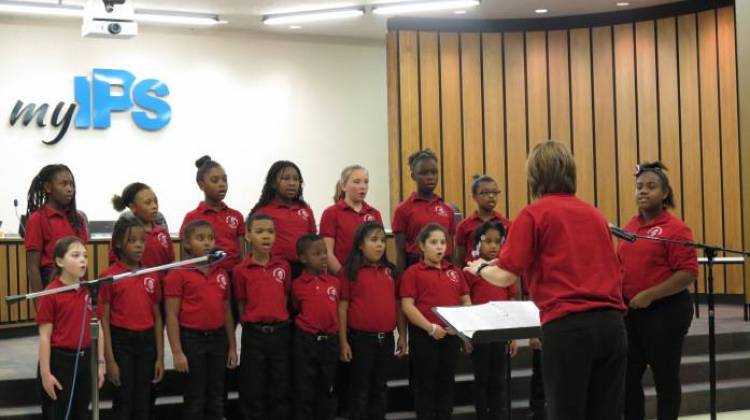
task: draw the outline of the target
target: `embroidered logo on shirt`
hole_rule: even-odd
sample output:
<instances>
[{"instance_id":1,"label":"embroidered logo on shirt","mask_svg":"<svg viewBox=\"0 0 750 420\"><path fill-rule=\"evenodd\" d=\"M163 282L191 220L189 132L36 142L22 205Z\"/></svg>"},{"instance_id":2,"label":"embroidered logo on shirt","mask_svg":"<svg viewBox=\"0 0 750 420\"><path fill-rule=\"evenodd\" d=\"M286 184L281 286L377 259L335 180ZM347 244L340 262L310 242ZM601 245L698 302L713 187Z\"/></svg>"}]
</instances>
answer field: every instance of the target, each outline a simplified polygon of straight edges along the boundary
<instances>
[{"instance_id":1,"label":"embroidered logo on shirt","mask_svg":"<svg viewBox=\"0 0 750 420\"><path fill-rule=\"evenodd\" d=\"M286 273L284 269L280 267L276 267L272 272L273 276L278 283L282 283L286 276Z\"/></svg>"},{"instance_id":2,"label":"embroidered logo on shirt","mask_svg":"<svg viewBox=\"0 0 750 420\"><path fill-rule=\"evenodd\" d=\"M440 216L443 217L449 216L448 215L444 207L440 205L436 205L434 208L434 212Z\"/></svg>"},{"instance_id":3,"label":"embroidered logo on shirt","mask_svg":"<svg viewBox=\"0 0 750 420\"><path fill-rule=\"evenodd\" d=\"M144 287L147 293L150 294L154 294L155 288L155 281L153 278L149 277L145 277L143 280Z\"/></svg>"},{"instance_id":4,"label":"embroidered logo on shirt","mask_svg":"<svg viewBox=\"0 0 750 420\"><path fill-rule=\"evenodd\" d=\"M170 240L169 236L166 233L162 232L157 235L158 242L159 241L164 248L168 248L170 245Z\"/></svg>"},{"instance_id":5,"label":"embroidered logo on shirt","mask_svg":"<svg viewBox=\"0 0 750 420\"><path fill-rule=\"evenodd\" d=\"M91 298L92 297L88 294L86 294L85 301L87 306L87 310L91 312L93 312L93 308Z\"/></svg>"},{"instance_id":6,"label":"embroidered logo on shirt","mask_svg":"<svg viewBox=\"0 0 750 420\"><path fill-rule=\"evenodd\" d=\"M337 289L333 286L329 286L326 292L330 300L335 302L337 299Z\"/></svg>"},{"instance_id":7,"label":"embroidered logo on shirt","mask_svg":"<svg viewBox=\"0 0 750 420\"><path fill-rule=\"evenodd\" d=\"M375 221L375 217L371 214L368 213L363 216L363 220L366 222L368 222Z\"/></svg>"},{"instance_id":8,"label":"embroidered logo on shirt","mask_svg":"<svg viewBox=\"0 0 750 420\"><path fill-rule=\"evenodd\" d=\"M237 218L234 216L231 215L227 216L225 220L226 222L231 228L235 229L239 226L239 222Z\"/></svg>"},{"instance_id":9,"label":"embroidered logo on shirt","mask_svg":"<svg viewBox=\"0 0 750 420\"><path fill-rule=\"evenodd\" d=\"M459 278L457 273L453 270L448 270L446 273L447 277L453 282L455 283L459 283Z\"/></svg>"},{"instance_id":10,"label":"embroidered logo on shirt","mask_svg":"<svg viewBox=\"0 0 750 420\"><path fill-rule=\"evenodd\" d=\"M309 216L307 210L303 208L304 209L301 209L297 210L297 215L306 220L310 217Z\"/></svg>"},{"instance_id":11,"label":"embroidered logo on shirt","mask_svg":"<svg viewBox=\"0 0 750 420\"><path fill-rule=\"evenodd\" d=\"M655 238L659 237L663 232L663 230L661 227L658 226L654 227L653 227L647 231L647 236Z\"/></svg>"},{"instance_id":12,"label":"embroidered logo on shirt","mask_svg":"<svg viewBox=\"0 0 750 420\"><path fill-rule=\"evenodd\" d=\"M386 267L384 271L385 271L385 273L391 281L392 279L393 281L392 270L390 268Z\"/></svg>"},{"instance_id":13,"label":"embroidered logo on shirt","mask_svg":"<svg viewBox=\"0 0 750 420\"><path fill-rule=\"evenodd\" d=\"M216 278L218 284L221 289L224 290L226 289L228 281L227 277L223 274L219 274Z\"/></svg>"}]
</instances>

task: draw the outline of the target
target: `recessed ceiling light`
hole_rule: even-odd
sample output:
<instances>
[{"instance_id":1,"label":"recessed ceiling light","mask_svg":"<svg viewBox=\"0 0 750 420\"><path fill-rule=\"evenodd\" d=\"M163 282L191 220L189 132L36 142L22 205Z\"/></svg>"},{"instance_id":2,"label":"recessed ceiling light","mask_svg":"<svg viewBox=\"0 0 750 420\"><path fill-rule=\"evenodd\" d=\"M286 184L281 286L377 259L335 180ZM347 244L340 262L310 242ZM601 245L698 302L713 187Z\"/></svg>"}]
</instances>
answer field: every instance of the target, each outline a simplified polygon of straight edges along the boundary
<instances>
[{"instance_id":1,"label":"recessed ceiling light","mask_svg":"<svg viewBox=\"0 0 750 420\"><path fill-rule=\"evenodd\" d=\"M458 10L454 11L454 14L458 14L460 15L465 14L468 12L465 10Z\"/></svg>"},{"instance_id":2,"label":"recessed ceiling light","mask_svg":"<svg viewBox=\"0 0 750 420\"><path fill-rule=\"evenodd\" d=\"M535 9L534 12L538 14L543 14L548 13L548 9L540 8L542 9Z\"/></svg>"},{"instance_id":3,"label":"recessed ceiling light","mask_svg":"<svg viewBox=\"0 0 750 420\"><path fill-rule=\"evenodd\" d=\"M628 2L618 2L617 1L616 6L621 7L626 7L630 5L630 3Z\"/></svg>"}]
</instances>

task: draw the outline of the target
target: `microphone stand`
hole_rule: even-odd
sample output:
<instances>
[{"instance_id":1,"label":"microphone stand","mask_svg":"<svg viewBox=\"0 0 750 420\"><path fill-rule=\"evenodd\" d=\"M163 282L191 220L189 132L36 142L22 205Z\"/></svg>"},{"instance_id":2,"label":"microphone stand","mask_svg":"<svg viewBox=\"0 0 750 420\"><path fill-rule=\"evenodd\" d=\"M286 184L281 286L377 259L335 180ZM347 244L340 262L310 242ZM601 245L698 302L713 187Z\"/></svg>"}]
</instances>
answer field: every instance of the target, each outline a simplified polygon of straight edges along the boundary
<instances>
[{"instance_id":1,"label":"microphone stand","mask_svg":"<svg viewBox=\"0 0 750 420\"><path fill-rule=\"evenodd\" d=\"M641 239L674 244L690 247L702 250L707 262L707 269L708 273L706 281L706 289L708 309L709 351L709 372L710 394L710 420L716 420L717 416L716 397L716 354L715 331L715 307L713 283L714 283L713 270L713 266L718 252L730 253L745 256L750 256L750 252L735 250L713 246L698 242L659 238L637 234L620 230L620 232L616 232L612 229L615 236L627 241L633 242L637 239ZM622 231L625 235L619 235Z\"/></svg>"},{"instance_id":2,"label":"microphone stand","mask_svg":"<svg viewBox=\"0 0 750 420\"><path fill-rule=\"evenodd\" d=\"M94 352L98 351L99 327L99 321L97 315L97 297L99 288L106 284L112 284L122 280L154 272L162 271L182 266L207 262L212 263L224 258L227 254L220 250L214 250L204 256L154 267L144 268L137 270L104 277L89 281L83 281L62 287L35 292L22 295L6 296L6 302L11 304L26 300L31 300L81 288L88 289L92 307L92 317L89 325L91 341L91 347ZM97 353L90 355L90 367L92 420L99 420L98 358Z\"/></svg>"}]
</instances>

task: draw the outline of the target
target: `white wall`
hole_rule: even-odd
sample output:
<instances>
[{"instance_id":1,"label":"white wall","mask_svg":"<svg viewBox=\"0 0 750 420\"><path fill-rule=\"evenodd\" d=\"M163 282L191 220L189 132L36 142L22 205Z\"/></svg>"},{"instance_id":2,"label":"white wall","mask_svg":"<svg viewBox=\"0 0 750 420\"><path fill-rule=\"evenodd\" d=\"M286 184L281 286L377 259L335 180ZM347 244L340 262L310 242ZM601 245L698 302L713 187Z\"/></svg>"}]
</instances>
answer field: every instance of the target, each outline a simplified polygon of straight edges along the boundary
<instances>
[{"instance_id":1,"label":"white wall","mask_svg":"<svg viewBox=\"0 0 750 420\"><path fill-rule=\"evenodd\" d=\"M178 228L185 213L195 207L202 196L195 183L195 159L207 153L224 166L229 176L228 204L246 214L259 196L268 166L278 158L298 162L306 181L305 196L319 220L322 210L332 202L333 186L343 165L359 162L370 169L371 187L368 199L389 221L388 200L386 76L384 42L325 38L283 37L240 31L172 30L142 27L140 36L126 41L81 39L79 21L45 21L0 19L0 151L0 219L6 232L18 230L11 200L18 198L21 212L25 211L26 195L31 179L44 164L61 162L70 166L76 176L78 207L86 212L91 220L111 220L117 216L108 200L128 183L141 180L155 188L172 231ZM9 126L9 117L16 100L54 105L59 101L73 102L73 76L90 75L93 68L113 68L131 71L138 79L155 78L164 81L170 89L171 123L159 132L146 132L134 126L129 113L113 113L112 126L105 130L81 130L72 126L65 138L54 146L45 146L40 140L53 138L58 129L40 129L34 124Z\"/></svg>"}]
</instances>

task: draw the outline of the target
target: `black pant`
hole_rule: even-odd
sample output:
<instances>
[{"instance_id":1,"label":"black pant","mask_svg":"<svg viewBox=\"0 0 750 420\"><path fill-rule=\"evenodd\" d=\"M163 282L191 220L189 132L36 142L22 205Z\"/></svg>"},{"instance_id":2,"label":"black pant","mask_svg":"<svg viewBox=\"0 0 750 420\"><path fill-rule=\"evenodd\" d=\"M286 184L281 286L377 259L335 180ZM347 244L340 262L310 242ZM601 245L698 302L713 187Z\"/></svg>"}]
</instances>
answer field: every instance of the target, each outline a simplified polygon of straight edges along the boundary
<instances>
[{"instance_id":1,"label":"black pant","mask_svg":"<svg viewBox=\"0 0 750 420\"><path fill-rule=\"evenodd\" d=\"M295 394L293 400L294 419L317 420L328 420L335 418L336 406L334 387L339 350L338 336L334 334L328 335L310 335L295 328L293 352L293 375Z\"/></svg>"},{"instance_id":2,"label":"black pant","mask_svg":"<svg viewBox=\"0 0 750 420\"><path fill-rule=\"evenodd\" d=\"M627 360L627 335L622 314L615 310L596 310L568 315L543 325L543 338L542 367L545 389L548 405L548 418L552 420L611 420L620 419L623 413L624 385Z\"/></svg>"},{"instance_id":3,"label":"black pant","mask_svg":"<svg viewBox=\"0 0 750 420\"><path fill-rule=\"evenodd\" d=\"M112 326L111 333L112 351L120 372L120 387L114 387L113 396L113 408L114 418L120 420L137 420L150 418L151 400L150 396L156 358L156 343L153 329L140 332L132 331Z\"/></svg>"},{"instance_id":4,"label":"black pant","mask_svg":"<svg viewBox=\"0 0 750 420\"><path fill-rule=\"evenodd\" d=\"M257 324L243 324L239 383L240 405L242 415L245 420L288 420L290 415L289 387L290 377L290 364L291 324L287 322L282 324L262 326Z\"/></svg>"},{"instance_id":5,"label":"black pant","mask_svg":"<svg viewBox=\"0 0 750 420\"><path fill-rule=\"evenodd\" d=\"M625 420L644 420L644 393L642 383L643 374L647 365L651 367L657 395L657 420L672 420L678 418L681 402L680 368L683 343L693 316L693 303L688 292L685 291L652 303L647 309L631 310L625 319L628 333L629 344L625 398Z\"/></svg>"},{"instance_id":6,"label":"black pant","mask_svg":"<svg viewBox=\"0 0 750 420\"><path fill-rule=\"evenodd\" d=\"M55 388L57 400L52 400L43 389L40 372L38 372L42 397L42 415L45 420L64 420L68 407L72 392L73 398L68 419L73 420L89 419L88 407L91 395L90 364L90 352L86 350L80 353L52 348L50 358L50 371L62 386L62 390ZM78 358L78 369L75 384L73 380L73 376L76 360Z\"/></svg>"},{"instance_id":7,"label":"black pant","mask_svg":"<svg viewBox=\"0 0 750 420\"><path fill-rule=\"evenodd\" d=\"M183 350L188 362L188 373L184 375L185 385L183 395L183 418L199 420L222 420L224 406L223 402L225 373L228 346L226 334L223 328L211 331L202 332L181 328L180 337Z\"/></svg>"},{"instance_id":8,"label":"black pant","mask_svg":"<svg viewBox=\"0 0 750 420\"><path fill-rule=\"evenodd\" d=\"M423 329L409 325L410 363L412 367L414 383L415 409L418 420L450 419L453 411L453 396L456 364L462 341L456 336L448 335L440 340L436 340L427 334Z\"/></svg>"},{"instance_id":9,"label":"black pant","mask_svg":"<svg viewBox=\"0 0 750 420\"><path fill-rule=\"evenodd\" d=\"M377 334L351 331L349 335L349 341L352 351L349 393L351 420L384 420L387 409L387 390L386 383L390 364L394 356L394 336L392 332Z\"/></svg>"},{"instance_id":10,"label":"black pant","mask_svg":"<svg viewBox=\"0 0 750 420\"><path fill-rule=\"evenodd\" d=\"M502 418L507 418L505 412L506 393L505 378L507 366L506 359L507 348L504 342L475 344L471 355L474 371L474 397L477 420L498 420Z\"/></svg>"},{"instance_id":11,"label":"black pant","mask_svg":"<svg viewBox=\"0 0 750 420\"><path fill-rule=\"evenodd\" d=\"M544 390L544 385L541 364L542 354L542 350L532 349L532 372L530 384L530 394L529 398L530 414L530 419L537 420L545 420L546 416L546 404Z\"/></svg>"}]
</instances>

